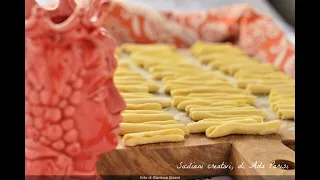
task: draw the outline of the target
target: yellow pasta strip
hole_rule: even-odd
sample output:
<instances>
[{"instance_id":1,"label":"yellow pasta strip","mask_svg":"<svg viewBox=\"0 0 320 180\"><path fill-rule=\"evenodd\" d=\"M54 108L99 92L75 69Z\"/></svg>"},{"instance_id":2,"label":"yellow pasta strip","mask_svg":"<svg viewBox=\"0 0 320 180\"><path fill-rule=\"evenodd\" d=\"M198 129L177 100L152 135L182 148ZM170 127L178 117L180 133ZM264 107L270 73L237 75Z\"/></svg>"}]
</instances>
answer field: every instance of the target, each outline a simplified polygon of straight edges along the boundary
<instances>
[{"instance_id":1,"label":"yellow pasta strip","mask_svg":"<svg viewBox=\"0 0 320 180\"><path fill-rule=\"evenodd\" d=\"M235 55L223 53L210 53L212 54L207 54L199 56L197 59L203 64L207 64L213 61L221 59L240 58L239 57L239 55ZM240 53L240 57L242 58L246 56L244 56L242 57Z\"/></svg>"},{"instance_id":2,"label":"yellow pasta strip","mask_svg":"<svg viewBox=\"0 0 320 180\"><path fill-rule=\"evenodd\" d=\"M151 98L156 97L155 95L147 93L121 93L121 96L126 99L135 98Z\"/></svg>"},{"instance_id":3,"label":"yellow pasta strip","mask_svg":"<svg viewBox=\"0 0 320 180\"><path fill-rule=\"evenodd\" d=\"M280 128L280 121L278 120L273 120L275 121L271 121L263 123L245 123L231 122L219 125L220 126L212 126L206 130L206 136L210 138L214 138L221 137L233 134L241 134L262 135L278 133L278 132Z\"/></svg>"},{"instance_id":4,"label":"yellow pasta strip","mask_svg":"<svg viewBox=\"0 0 320 180\"><path fill-rule=\"evenodd\" d=\"M188 71L193 70L197 70L193 65L191 66L192 65L185 67L180 67L170 66L166 67L162 66L162 67L157 66L149 68L148 70L150 73L163 72L176 72L178 69L178 71L185 70L183 71L190 70Z\"/></svg>"},{"instance_id":5,"label":"yellow pasta strip","mask_svg":"<svg viewBox=\"0 0 320 180\"><path fill-rule=\"evenodd\" d=\"M208 65L211 69L218 69L223 66L225 65L229 65L237 63L241 63L239 62L246 64L254 64L254 63L258 64L258 62L256 61L254 61L250 59L243 59L235 58L233 59L222 59L210 62Z\"/></svg>"},{"instance_id":6,"label":"yellow pasta strip","mask_svg":"<svg viewBox=\"0 0 320 180\"><path fill-rule=\"evenodd\" d=\"M183 61L178 61L177 63L171 64L173 63L169 64L171 63L158 64L156 63L150 66L148 66L147 70L150 72L166 71L179 69L179 70L181 69L182 70L195 69L195 65L192 63L187 62Z\"/></svg>"},{"instance_id":7,"label":"yellow pasta strip","mask_svg":"<svg viewBox=\"0 0 320 180\"><path fill-rule=\"evenodd\" d=\"M174 120L169 120L165 121L153 121L143 122L143 124L155 124L159 125L174 124L178 124L178 122Z\"/></svg>"},{"instance_id":8,"label":"yellow pasta strip","mask_svg":"<svg viewBox=\"0 0 320 180\"><path fill-rule=\"evenodd\" d=\"M245 64L231 64L228 68L228 74L233 75L235 75L235 73L242 69L250 68L253 67L257 67L258 63L249 63Z\"/></svg>"},{"instance_id":9,"label":"yellow pasta strip","mask_svg":"<svg viewBox=\"0 0 320 180\"><path fill-rule=\"evenodd\" d=\"M214 107L223 106L228 103L235 103L240 106L242 106L247 105L245 101L243 100L210 100L186 100L188 101L184 101L178 104L177 109L181 110L185 110L186 112L186 108L190 105L197 105L210 106Z\"/></svg>"},{"instance_id":10,"label":"yellow pasta strip","mask_svg":"<svg viewBox=\"0 0 320 180\"><path fill-rule=\"evenodd\" d=\"M222 106L220 107L202 107L198 108L200 107L191 108L189 112L191 113L195 111L221 111L236 110L258 110L255 107L251 106L236 107L232 106Z\"/></svg>"},{"instance_id":11,"label":"yellow pasta strip","mask_svg":"<svg viewBox=\"0 0 320 180\"><path fill-rule=\"evenodd\" d=\"M121 86L132 85L147 86L148 88L148 92L150 93L154 93L158 91L160 87L159 85L154 82L147 81L143 82L136 82L132 81L134 82L117 82L115 83L117 87L118 85Z\"/></svg>"},{"instance_id":12,"label":"yellow pasta strip","mask_svg":"<svg viewBox=\"0 0 320 180\"><path fill-rule=\"evenodd\" d=\"M263 122L263 117L259 116L244 116L238 115L240 116L230 117L232 118L228 117L230 118L211 118L203 119L197 122L205 122L210 121L208 122L217 121L229 121L240 120L249 119L253 119L255 120L259 123Z\"/></svg>"},{"instance_id":13,"label":"yellow pasta strip","mask_svg":"<svg viewBox=\"0 0 320 180\"><path fill-rule=\"evenodd\" d=\"M131 99L125 99L125 102L128 104L139 104L152 103L156 103L161 104L162 108L172 107L171 106L171 99L169 98L133 98Z\"/></svg>"},{"instance_id":14,"label":"yellow pasta strip","mask_svg":"<svg viewBox=\"0 0 320 180\"><path fill-rule=\"evenodd\" d=\"M118 63L118 67L129 68L130 67L130 63L127 61L119 61Z\"/></svg>"},{"instance_id":15,"label":"yellow pasta strip","mask_svg":"<svg viewBox=\"0 0 320 180\"><path fill-rule=\"evenodd\" d=\"M230 88L234 87L230 84L226 83L219 83L221 84L211 85L184 85L178 84L180 85L174 84L176 85L165 85L164 88L164 92L167 93L168 93L174 90L189 88L195 87L200 88Z\"/></svg>"},{"instance_id":16,"label":"yellow pasta strip","mask_svg":"<svg viewBox=\"0 0 320 180\"><path fill-rule=\"evenodd\" d=\"M192 81L200 81L204 79L207 81L210 80L219 80L226 81L228 80L224 77L220 75L217 75L216 73L212 73L214 74L208 76L208 75L191 76L185 76L187 75L182 76L178 75L172 76L168 76L163 78L162 81L166 83L167 82L171 80L175 80Z\"/></svg>"},{"instance_id":17,"label":"yellow pasta strip","mask_svg":"<svg viewBox=\"0 0 320 180\"><path fill-rule=\"evenodd\" d=\"M146 78L142 76L117 76L119 77L115 76L114 79L115 81L120 80L136 80L134 81L138 80L142 80L146 81Z\"/></svg>"},{"instance_id":18,"label":"yellow pasta strip","mask_svg":"<svg viewBox=\"0 0 320 180\"><path fill-rule=\"evenodd\" d=\"M201 112L195 112L191 113L191 119L195 121L199 121L200 120L209 118L218 119L223 119L235 117L241 116L246 117L255 116L259 116L263 118L265 117L265 114L260 114L262 115L256 114L225 114L227 115L219 114L214 114L207 112L199 111Z\"/></svg>"},{"instance_id":19,"label":"yellow pasta strip","mask_svg":"<svg viewBox=\"0 0 320 180\"><path fill-rule=\"evenodd\" d=\"M206 129L207 129L212 126L219 126L219 125L231 122L248 123L257 123L257 121L253 119L244 119L242 120L224 121L218 121L212 122L214 121L198 121L200 122L191 123L187 124L187 127L190 133L202 133L206 131Z\"/></svg>"},{"instance_id":20,"label":"yellow pasta strip","mask_svg":"<svg viewBox=\"0 0 320 180\"><path fill-rule=\"evenodd\" d=\"M136 123L120 123L120 133L118 134L122 135L131 133L135 133L153 131L168 129L172 129L175 128L183 130L185 134L189 134L189 131L185 124L170 124L162 125L154 124Z\"/></svg>"},{"instance_id":21,"label":"yellow pasta strip","mask_svg":"<svg viewBox=\"0 0 320 180\"><path fill-rule=\"evenodd\" d=\"M291 77L287 75L280 71L277 71L269 73L264 74L258 73L252 73L243 71L239 71L233 76L237 79L268 79L275 79L273 78L280 79L291 79Z\"/></svg>"},{"instance_id":22,"label":"yellow pasta strip","mask_svg":"<svg viewBox=\"0 0 320 180\"><path fill-rule=\"evenodd\" d=\"M237 86L240 88L246 88L248 84L262 84L267 86L268 85L280 85L284 84L289 85L293 85L294 87L295 82L291 80L285 79L269 80L250 79L240 79L238 80L237 81Z\"/></svg>"},{"instance_id":23,"label":"yellow pasta strip","mask_svg":"<svg viewBox=\"0 0 320 180\"><path fill-rule=\"evenodd\" d=\"M277 89L273 88L270 92L269 96L272 96L284 94L295 93L295 89L293 88L279 89Z\"/></svg>"},{"instance_id":24,"label":"yellow pasta strip","mask_svg":"<svg viewBox=\"0 0 320 180\"><path fill-rule=\"evenodd\" d=\"M154 131L144 132L136 133L132 133L124 135L122 140L124 145L127 146L134 146L138 145L155 143L170 142L176 142L183 141L185 135L183 130L175 128L174 129L170 129Z\"/></svg>"},{"instance_id":25,"label":"yellow pasta strip","mask_svg":"<svg viewBox=\"0 0 320 180\"><path fill-rule=\"evenodd\" d=\"M271 105L272 109L275 109L275 106L285 104L295 104L295 100L294 99L290 99L288 100L280 100L272 103Z\"/></svg>"},{"instance_id":26,"label":"yellow pasta strip","mask_svg":"<svg viewBox=\"0 0 320 180\"><path fill-rule=\"evenodd\" d=\"M293 109L278 109L277 114L277 115L279 119L290 120L294 120L295 118L295 110Z\"/></svg>"},{"instance_id":27,"label":"yellow pasta strip","mask_svg":"<svg viewBox=\"0 0 320 180\"><path fill-rule=\"evenodd\" d=\"M129 110L161 110L162 108L161 104L157 103L153 103L137 104L128 104L127 102L126 107L126 109Z\"/></svg>"},{"instance_id":28,"label":"yellow pasta strip","mask_svg":"<svg viewBox=\"0 0 320 180\"><path fill-rule=\"evenodd\" d=\"M160 110L126 110L121 113L123 114L129 114L127 113L131 114L129 113L136 114L164 114L164 112Z\"/></svg>"},{"instance_id":29,"label":"yellow pasta strip","mask_svg":"<svg viewBox=\"0 0 320 180\"><path fill-rule=\"evenodd\" d=\"M291 94L280 95L276 95L278 96L274 95L270 96L269 94L269 102L272 102L270 103L283 99L290 99L295 98L295 93L289 93Z\"/></svg>"},{"instance_id":30,"label":"yellow pasta strip","mask_svg":"<svg viewBox=\"0 0 320 180\"><path fill-rule=\"evenodd\" d=\"M194 43L190 49L193 55L197 57L201 55L215 53L221 53L223 52L227 54L235 54L240 55L244 54L244 52L238 48L234 47L232 44L226 43L206 43L198 41L199 42Z\"/></svg>"},{"instance_id":31,"label":"yellow pasta strip","mask_svg":"<svg viewBox=\"0 0 320 180\"><path fill-rule=\"evenodd\" d=\"M229 88L209 88L211 89L206 88L202 88L192 87L194 88L179 89L171 91L171 95L174 96L183 95L187 95L191 93L211 93L215 92L231 94L237 93L241 93L250 94L250 91L246 91L241 89Z\"/></svg>"},{"instance_id":32,"label":"yellow pasta strip","mask_svg":"<svg viewBox=\"0 0 320 180\"><path fill-rule=\"evenodd\" d=\"M153 58L155 57L150 57L152 58L152 60L146 61L144 61L142 67L146 69L147 70L156 66L160 65L173 66L177 66L181 65L182 66L184 64L189 64L189 63L176 60L162 58L158 59Z\"/></svg>"},{"instance_id":33,"label":"yellow pasta strip","mask_svg":"<svg viewBox=\"0 0 320 180\"><path fill-rule=\"evenodd\" d=\"M196 100L187 100L182 102L178 104L177 109L180 110L185 110L186 106L191 105L208 105L212 104L212 101L208 100L203 100L200 99Z\"/></svg>"},{"instance_id":34,"label":"yellow pasta strip","mask_svg":"<svg viewBox=\"0 0 320 180\"><path fill-rule=\"evenodd\" d=\"M170 114L131 114L127 113L122 115L123 119L123 122L130 123L140 123L150 121L160 121L173 120L174 118L174 116Z\"/></svg>"},{"instance_id":35,"label":"yellow pasta strip","mask_svg":"<svg viewBox=\"0 0 320 180\"><path fill-rule=\"evenodd\" d=\"M115 72L115 76L141 76L141 74L137 72L131 71L119 71L118 68Z\"/></svg>"},{"instance_id":36,"label":"yellow pasta strip","mask_svg":"<svg viewBox=\"0 0 320 180\"><path fill-rule=\"evenodd\" d=\"M235 73L235 77L237 74L238 73L244 73L242 72L251 73L256 73L265 74L275 72L279 71L278 70L274 68L267 68L259 67L261 68L253 67L252 68L248 68L243 70L240 70Z\"/></svg>"},{"instance_id":37,"label":"yellow pasta strip","mask_svg":"<svg viewBox=\"0 0 320 180\"><path fill-rule=\"evenodd\" d=\"M113 81L116 83L114 84L125 84L130 83L130 85L135 84L140 84L148 82L148 80L146 79L133 80L119 79L121 80L117 79Z\"/></svg>"},{"instance_id":38,"label":"yellow pasta strip","mask_svg":"<svg viewBox=\"0 0 320 180\"><path fill-rule=\"evenodd\" d=\"M212 79L207 80L207 79L201 81L197 80L187 80L176 79L172 80L167 80L169 81L165 82L166 86L168 84L177 84L194 85L214 85L222 83L223 84L232 84L229 82L224 80L216 79L212 80Z\"/></svg>"},{"instance_id":39,"label":"yellow pasta strip","mask_svg":"<svg viewBox=\"0 0 320 180\"><path fill-rule=\"evenodd\" d=\"M234 102L238 104L250 104L254 105L256 101L256 97L253 96L249 97L242 97L232 96L218 97L220 96L214 97L191 97L179 96L175 96L172 101L172 105L177 107L178 109L183 110L185 109L187 105L190 105L190 102L197 102L195 101L201 102L205 102L196 105L210 105L210 102L215 103L221 103L226 102L224 103Z\"/></svg>"},{"instance_id":40,"label":"yellow pasta strip","mask_svg":"<svg viewBox=\"0 0 320 180\"><path fill-rule=\"evenodd\" d=\"M231 63L223 64L218 68L219 71L226 74L230 74L229 73L230 66L231 67L235 65L257 65L255 66L251 66L253 67L257 67L260 65L256 63L258 61L246 61L244 62L235 62ZM246 68L249 66L244 66L241 68Z\"/></svg>"},{"instance_id":41,"label":"yellow pasta strip","mask_svg":"<svg viewBox=\"0 0 320 180\"><path fill-rule=\"evenodd\" d=\"M281 88L292 87L293 89L293 86L289 84L290 85L283 84L285 85L280 85L274 86L270 85L258 84L248 84L246 88L246 90L250 91L253 94L269 94L272 89L275 88Z\"/></svg>"},{"instance_id":42,"label":"yellow pasta strip","mask_svg":"<svg viewBox=\"0 0 320 180\"><path fill-rule=\"evenodd\" d=\"M195 111L195 110L190 112L191 116L198 116L195 114L208 113L215 115L249 115L260 116L267 119L268 115L265 111L256 109L226 109L224 110L217 110L199 111Z\"/></svg>"},{"instance_id":43,"label":"yellow pasta strip","mask_svg":"<svg viewBox=\"0 0 320 180\"><path fill-rule=\"evenodd\" d=\"M171 76L180 76L189 75L195 73L197 73L200 77L201 75L204 76L209 76L215 73L211 72L212 71L201 71L197 69L192 69L194 70L182 70L172 71L168 71L158 72L152 73L152 78L158 80L160 80L164 78L164 77Z\"/></svg>"},{"instance_id":44,"label":"yellow pasta strip","mask_svg":"<svg viewBox=\"0 0 320 180\"><path fill-rule=\"evenodd\" d=\"M190 104L192 105L188 105L185 107L185 111L189 113L191 109L192 108L196 108L217 107L221 108L226 107L235 107L233 108L240 107L252 107L248 104L247 104L243 101L238 102L236 101L223 101L221 102L215 102L208 105L196 105Z\"/></svg>"},{"instance_id":45,"label":"yellow pasta strip","mask_svg":"<svg viewBox=\"0 0 320 180\"><path fill-rule=\"evenodd\" d=\"M148 86L144 86L128 85L116 85L117 88L119 92L134 92L132 93L141 92L148 93L149 91Z\"/></svg>"},{"instance_id":46,"label":"yellow pasta strip","mask_svg":"<svg viewBox=\"0 0 320 180\"><path fill-rule=\"evenodd\" d=\"M278 111L280 109L288 109L295 110L295 105L293 104L279 104L275 106L274 109L276 111Z\"/></svg>"},{"instance_id":47,"label":"yellow pasta strip","mask_svg":"<svg viewBox=\"0 0 320 180\"><path fill-rule=\"evenodd\" d=\"M233 95L235 96L229 95L230 96L226 95L227 96L212 96L211 98L205 97L197 97L197 98L206 100L219 101L217 100L225 101L223 100L236 101L243 101L247 104L254 105L256 104L256 97L254 96L241 96Z\"/></svg>"}]
</instances>

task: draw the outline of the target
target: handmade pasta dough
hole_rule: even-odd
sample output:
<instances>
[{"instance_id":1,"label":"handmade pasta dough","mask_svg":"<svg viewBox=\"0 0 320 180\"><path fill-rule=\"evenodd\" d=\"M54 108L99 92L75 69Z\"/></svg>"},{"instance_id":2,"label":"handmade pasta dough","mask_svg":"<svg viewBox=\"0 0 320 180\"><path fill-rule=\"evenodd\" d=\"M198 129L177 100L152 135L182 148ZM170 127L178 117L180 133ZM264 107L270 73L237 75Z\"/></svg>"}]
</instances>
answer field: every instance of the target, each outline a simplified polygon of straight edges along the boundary
<instances>
[{"instance_id":1,"label":"handmade pasta dough","mask_svg":"<svg viewBox=\"0 0 320 180\"><path fill-rule=\"evenodd\" d=\"M132 114L164 114L164 112L160 110L126 110L121 113L123 114L129 114L127 113Z\"/></svg>"},{"instance_id":2,"label":"handmade pasta dough","mask_svg":"<svg viewBox=\"0 0 320 180\"><path fill-rule=\"evenodd\" d=\"M207 129L212 126L219 126L219 125L231 122L248 123L257 123L257 121L253 119L242 119L244 120L240 120L224 121L198 121L200 122L191 123L187 124L187 127L190 133L202 133L206 131L206 129Z\"/></svg>"},{"instance_id":3,"label":"handmade pasta dough","mask_svg":"<svg viewBox=\"0 0 320 180\"><path fill-rule=\"evenodd\" d=\"M258 110L255 107L251 106L245 106L241 107L229 106L211 107L206 106L202 107L195 107L190 109L189 112L191 113L195 111L206 111L204 112L213 111L222 111L237 110L241 111L242 110Z\"/></svg>"},{"instance_id":4,"label":"handmade pasta dough","mask_svg":"<svg viewBox=\"0 0 320 180\"><path fill-rule=\"evenodd\" d=\"M290 104L294 104L295 102L295 100L293 99L288 99L286 100L281 100L271 103L272 110L273 109L275 109L275 106L279 105Z\"/></svg>"},{"instance_id":5,"label":"handmade pasta dough","mask_svg":"<svg viewBox=\"0 0 320 180\"><path fill-rule=\"evenodd\" d=\"M274 107L274 111L276 111L276 112L280 109L284 110L285 109L289 109L294 110L295 109L295 105L293 104L279 104Z\"/></svg>"},{"instance_id":6,"label":"handmade pasta dough","mask_svg":"<svg viewBox=\"0 0 320 180\"><path fill-rule=\"evenodd\" d=\"M183 130L185 134L189 134L189 131L185 124L167 124L163 125L155 124L135 123L120 123L120 135L123 135L131 133L135 133L144 132L161 130L168 129L173 129L175 128Z\"/></svg>"},{"instance_id":7,"label":"handmade pasta dough","mask_svg":"<svg viewBox=\"0 0 320 180\"><path fill-rule=\"evenodd\" d=\"M242 116L242 117L259 116L263 118L266 116L266 115L262 113L260 114L215 114L207 112L199 111L201 112L194 112L190 114L191 119L195 121L199 121L200 120L209 118L218 119L224 119L234 117Z\"/></svg>"},{"instance_id":8,"label":"handmade pasta dough","mask_svg":"<svg viewBox=\"0 0 320 180\"><path fill-rule=\"evenodd\" d=\"M263 122L263 117L259 116L243 116L239 115L239 116L228 118L219 119L218 117L218 119L212 118L203 119L197 122L205 122L210 121L208 122L217 121L229 121L240 120L249 119L253 119L257 121L259 123Z\"/></svg>"},{"instance_id":9,"label":"handmade pasta dough","mask_svg":"<svg viewBox=\"0 0 320 180\"><path fill-rule=\"evenodd\" d=\"M130 63L127 61L118 61L118 67L123 68L130 68Z\"/></svg>"},{"instance_id":10,"label":"handmade pasta dough","mask_svg":"<svg viewBox=\"0 0 320 180\"><path fill-rule=\"evenodd\" d=\"M155 124L159 125L174 124L178 124L178 122L174 120L169 120L165 121L153 121L143 122L143 124Z\"/></svg>"},{"instance_id":11,"label":"handmade pasta dough","mask_svg":"<svg viewBox=\"0 0 320 180\"><path fill-rule=\"evenodd\" d=\"M185 134L183 130L175 128L173 129L169 129L154 131L145 132L137 133L132 133L124 135L122 140L124 145L127 146L133 146L147 144L155 143L170 142L176 142L183 141L184 139Z\"/></svg>"},{"instance_id":12,"label":"handmade pasta dough","mask_svg":"<svg viewBox=\"0 0 320 180\"><path fill-rule=\"evenodd\" d=\"M245 54L234 54L218 53L210 53L212 54L207 54L199 56L197 59L199 61L203 64L207 64L213 61L219 60L220 59L237 58L241 57L241 58L246 56L242 56Z\"/></svg>"},{"instance_id":13,"label":"handmade pasta dough","mask_svg":"<svg viewBox=\"0 0 320 180\"><path fill-rule=\"evenodd\" d=\"M294 88L295 87L290 84L288 86L287 84L279 85L274 86L274 85L257 84L248 84L246 88L246 90L250 91L253 94L269 94L272 89L275 88L283 88L290 87Z\"/></svg>"},{"instance_id":14,"label":"handmade pasta dough","mask_svg":"<svg viewBox=\"0 0 320 180\"><path fill-rule=\"evenodd\" d=\"M115 76L141 76L141 74L140 73L128 70L129 71L119 71L118 68L116 72L115 70Z\"/></svg>"},{"instance_id":15,"label":"handmade pasta dough","mask_svg":"<svg viewBox=\"0 0 320 180\"><path fill-rule=\"evenodd\" d=\"M294 86L294 81L289 80L285 79L273 80L268 79L270 80L251 79L240 79L238 80L237 81L237 87L242 88L246 88L248 84L262 84L267 86L284 85L282 84L290 85Z\"/></svg>"},{"instance_id":16,"label":"handmade pasta dough","mask_svg":"<svg viewBox=\"0 0 320 180\"><path fill-rule=\"evenodd\" d=\"M148 93L120 93L121 95L124 99L137 98L155 98L156 96L152 94Z\"/></svg>"},{"instance_id":17,"label":"handmade pasta dough","mask_svg":"<svg viewBox=\"0 0 320 180\"><path fill-rule=\"evenodd\" d=\"M159 85L154 82L148 81L143 81L145 82L139 81L141 82L137 81L131 81L123 82L125 81L121 82L117 81L115 82L116 86L134 85L137 86L147 86L148 88L148 92L150 93L154 93L158 91L160 87Z\"/></svg>"},{"instance_id":18,"label":"handmade pasta dough","mask_svg":"<svg viewBox=\"0 0 320 180\"><path fill-rule=\"evenodd\" d=\"M185 101L196 100L204 100L212 102L214 102L222 104L225 102L227 103L232 102L236 104L245 104L245 101L243 100L222 100L217 102L213 99L209 98L211 97L215 95L212 95L212 96L204 97L203 98L199 97L182 96L177 96L173 97L172 101L172 105L175 107L177 106L181 103Z\"/></svg>"},{"instance_id":19,"label":"handmade pasta dough","mask_svg":"<svg viewBox=\"0 0 320 180\"><path fill-rule=\"evenodd\" d=\"M117 88L119 92L134 92L132 93L141 92L148 93L149 91L149 90L148 86L144 86L128 85L116 85Z\"/></svg>"},{"instance_id":20,"label":"handmade pasta dough","mask_svg":"<svg viewBox=\"0 0 320 180\"><path fill-rule=\"evenodd\" d=\"M171 107L171 99L169 98L162 98L156 97L158 98L139 98L125 99L126 103L131 104L139 104L152 103L156 103L161 104L162 108L166 108Z\"/></svg>"},{"instance_id":21,"label":"handmade pasta dough","mask_svg":"<svg viewBox=\"0 0 320 180\"><path fill-rule=\"evenodd\" d=\"M230 122L216 126L212 126L207 129L206 132L206 136L209 138L214 138L221 137L233 134L239 134L264 135L268 134L279 133L278 132L280 128L280 121L278 120L274 120L272 121L261 123L248 123Z\"/></svg>"},{"instance_id":22,"label":"handmade pasta dough","mask_svg":"<svg viewBox=\"0 0 320 180\"><path fill-rule=\"evenodd\" d=\"M197 99L199 100L190 100L184 101L178 104L177 107L178 110L185 110L185 107L192 104L193 105L209 105L213 102L212 101L206 100Z\"/></svg>"},{"instance_id":23,"label":"handmade pasta dough","mask_svg":"<svg viewBox=\"0 0 320 180\"><path fill-rule=\"evenodd\" d=\"M294 120L295 116L295 110L293 109L278 109L276 112L279 119L290 120Z\"/></svg>"},{"instance_id":24,"label":"handmade pasta dough","mask_svg":"<svg viewBox=\"0 0 320 180\"><path fill-rule=\"evenodd\" d=\"M193 118L194 117L198 116L198 114L205 113L210 113L214 115L249 115L260 116L267 119L268 115L265 111L256 109L226 109L224 110L211 110L197 111L195 110L190 112L190 114Z\"/></svg>"},{"instance_id":25,"label":"handmade pasta dough","mask_svg":"<svg viewBox=\"0 0 320 180\"><path fill-rule=\"evenodd\" d=\"M195 104L188 105L185 107L185 111L189 113L192 107L193 108L202 108L219 107L235 107L233 108L238 107L251 107L251 106L247 104L246 105L244 101L241 102L241 103L233 101L224 101L220 102L212 103L208 105L193 105Z\"/></svg>"},{"instance_id":26,"label":"handmade pasta dough","mask_svg":"<svg viewBox=\"0 0 320 180\"><path fill-rule=\"evenodd\" d=\"M146 77L145 79L144 77L139 75L140 76L122 76L114 77L114 81L121 80L127 80L131 81L132 79L132 81L141 80L146 81Z\"/></svg>"},{"instance_id":27,"label":"handmade pasta dough","mask_svg":"<svg viewBox=\"0 0 320 180\"><path fill-rule=\"evenodd\" d=\"M236 54L234 55L243 55L244 53L241 49L237 48L231 44L227 43L210 43L197 41L197 42L194 43L190 49L193 55L197 57L201 55L215 53Z\"/></svg>"},{"instance_id":28,"label":"handmade pasta dough","mask_svg":"<svg viewBox=\"0 0 320 180\"><path fill-rule=\"evenodd\" d=\"M190 100L184 101L180 103L177 105L177 109L181 110L185 110L188 105L206 105L213 106L215 104L226 102L226 103L229 102L233 102L241 104L245 104L245 101L241 100L225 100L221 99L209 100L204 100L198 99L200 100Z\"/></svg>"},{"instance_id":29,"label":"handmade pasta dough","mask_svg":"<svg viewBox=\"0 0 320 180\"><path fill-rule=\"evenodd\" d=\"M171 80L175 80L192 81L202 81L203 79L210 80L219 80L226 81L228 80L224 77L215 73L213 73L213 74L209 76L207 75L191 76L190 75L186 76L177 75L164 77L162 80L162 81L166 83L167 82Z\"/></svg>"},{"instance_id":30,"label":"handmade pasta dough","mask_svg":"<svg viewBox=\"0 0 320 180\"><path fill-rule=\"evenodd\" d=\"M123 122L130 123L140 123L150 121L159 121L174 120L174 116L170 114L132 114L126 113L128 114L122 114L123 120Z\"/></svg>"},{"instance_id":31,"label":"handmade pasta dough","mask_svg":"<svg viewBox=\"0 0 320 180\"><path fill-rule=\"evenodd\" d=\"M127 102L126 107L126 109L129 110L161 110L162 108L161 104L157 103L152 103L136 104L128 104Z\"/></svg>"},{"instance_id":32,"label":"handmade pasta dough","mask_svg":"<svg viewBox=\"0 0 320 180\"><path fill-rule=\"evenodd\" d=\"M179 96L177 95L183 96L183 95L185 96L191 93L213 93L215 92L231 94L235 94L239 93L250 94L250 91L246 91L242 89L230 88L204 88L190 87L192 88L180 89L179 89L171 91L171 95L174 96Z\"/></svg>"},{"instance_id":33,"label":"handmade pasta dough","mask_svg":"<svg viewBox=\"0 0 320 180\"><path fill-rule=\"evenodd\" d=\"M150 73L161 72L171 71L184 70L193 70L195 69L194 65L190 64L186 64L188 65L180 67L171 66L159 65L149 68L148 70Z\"/></svg>"},{"instance_id":34,"label":"handmade pasta dough","mask_svg":"<svg viewBox=\"0 0 320 180\"><path fill-rule=\"evenodd\" d=\"M237 79L276 79L278 80L291 79L291 77L279 71L275 71L275 72L260 74L262 73L255 73L243 71L239 71L233 76Z\"/></svg>"}]
</instances>

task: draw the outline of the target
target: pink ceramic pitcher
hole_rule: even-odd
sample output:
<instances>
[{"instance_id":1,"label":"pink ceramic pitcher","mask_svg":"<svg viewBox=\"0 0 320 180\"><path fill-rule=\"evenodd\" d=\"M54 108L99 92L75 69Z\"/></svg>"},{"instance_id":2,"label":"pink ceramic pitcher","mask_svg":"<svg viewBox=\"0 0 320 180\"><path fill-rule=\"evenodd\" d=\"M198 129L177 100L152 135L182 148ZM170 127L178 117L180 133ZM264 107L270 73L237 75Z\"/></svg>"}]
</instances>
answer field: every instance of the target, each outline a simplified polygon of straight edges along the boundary
<instances>
[{"instance_id":1,"label":"pink ceramic pitcher","mask_svg":"<svg viewBox=\"0 0 320 180\"><path fill-rule=\"evenodd\" d=\"M25 127L26 131L25 138L25 151L26 175L96 175L95 167L99 154L113 150L117 144L117 134L119 130L119 124L122 120L120 112L125 109L125 104L114 85L113 78L117 63L114 57L115 42L101 26L107 15L108 3L104 0L93 0L89 2L69 0L60 0L59 7L48 6L49 10L39 6L34 0L26 0L26 12L25 29L26 33L25 84Z\"/></svg>"}]
</instances>

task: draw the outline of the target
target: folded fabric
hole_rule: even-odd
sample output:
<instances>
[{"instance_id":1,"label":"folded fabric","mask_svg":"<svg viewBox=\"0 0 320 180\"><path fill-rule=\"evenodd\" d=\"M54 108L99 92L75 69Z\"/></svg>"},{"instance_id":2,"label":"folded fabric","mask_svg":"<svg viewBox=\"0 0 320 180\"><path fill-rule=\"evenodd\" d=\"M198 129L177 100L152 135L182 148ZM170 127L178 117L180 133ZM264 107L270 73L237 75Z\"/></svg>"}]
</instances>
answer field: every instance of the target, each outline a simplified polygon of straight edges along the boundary
<instances>
[{"instance_id":1,"label":"folded fabric","mask_svg":"<svg viewBox=\"0 0 320 180\"><path fill-rule=\"evenodd\" d=\"M243 50L248 54L263 62L272 63L288 74L294 76L295 70L295 52L294 47L290 41L286 37L284 32L274 23L272 19L262 14L246 4L238 4L210 10L203 12L162 12L153 9L135 5L125 1L112 0L110 9L109 16L104 26L115 39L119 45L126 42L143 43L165 43L174 44L181 48L189 47L198 40L208 42L222 42L227 41L232 42Z\"/></svg>"}]
</instances>

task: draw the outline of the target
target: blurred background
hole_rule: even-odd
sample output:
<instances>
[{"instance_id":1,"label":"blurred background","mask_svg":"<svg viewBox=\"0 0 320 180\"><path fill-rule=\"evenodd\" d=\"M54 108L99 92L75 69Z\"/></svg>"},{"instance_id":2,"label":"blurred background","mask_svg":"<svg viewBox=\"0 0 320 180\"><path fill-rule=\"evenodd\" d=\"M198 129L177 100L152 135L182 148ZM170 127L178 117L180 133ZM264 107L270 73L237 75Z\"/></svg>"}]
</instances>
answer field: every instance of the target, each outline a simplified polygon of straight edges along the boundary
<instances>
[{"instance_id":1,"label":"blurred background","mask_svg":"<svg viewBox=\"0 0 320 180\"><path fill-rule=\"evenodd\" d=\"M137 4L155 9L173 11L171 10L182 11L204 11L210 9L219 7L229 5L236 3L245 3L249 4L256 9L269 16L280 26L284 32L286 32L287 36L292 43L295 44L295 0L122 0L127 1L132 3ZM41 5L42 3L45 4L52 2L56 2L59 0L35 0Z\"/></svg>"},{"instance_id":2,"label":"blurred background","mask_svg":"<svg viewBox=\"0 0 320 180\"><path fill-rule=\"evenodd\" d=\"M273 19L282 29L285 32L292 43L295 44L295 0L128 0L126 1L152 8L162 10L167 10L190 11L204 11L210 9L219 7L229 5L236 3L245 3L249 4L256 9L267 15Z\"/></svg>"}]
</instances>

